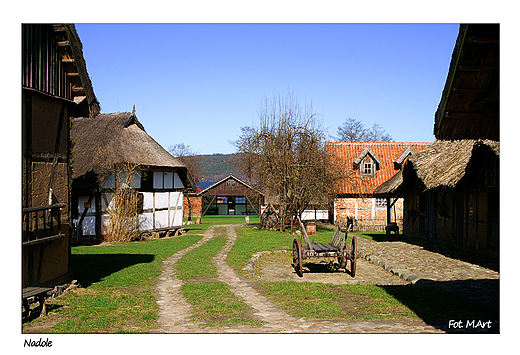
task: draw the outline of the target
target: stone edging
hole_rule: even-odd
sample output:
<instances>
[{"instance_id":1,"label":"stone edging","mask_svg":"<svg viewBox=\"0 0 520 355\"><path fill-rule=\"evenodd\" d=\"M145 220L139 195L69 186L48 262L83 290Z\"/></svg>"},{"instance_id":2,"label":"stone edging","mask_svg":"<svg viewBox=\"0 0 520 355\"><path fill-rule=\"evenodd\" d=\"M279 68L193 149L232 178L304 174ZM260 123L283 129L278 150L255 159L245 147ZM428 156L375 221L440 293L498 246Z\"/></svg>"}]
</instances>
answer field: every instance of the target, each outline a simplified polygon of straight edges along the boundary
<instances>
[{"instance_id":1,"label":"stone edging","mask_svg":"<svg viewBox=\"0 0 520 355\"><path fill-rule=\"evenodd\" d=\"M265 254L280 253L286 253L289 251L285 250L277 250L275 251L261 251L254 254L252 256L249 260L246 266L241 269L247 271L248 271L253 275L255 275L254 264L258 261L261 256Z\"/></svg>"},{"instance_id":2,"label":"stone edging","mask_svg":"<svg viewBox=\"0 0 520 355\"><path fill-rule=\"evenodd\" d=\"M406 269L399 268L398 266L392 264L386 260L382 258L378 258L363 251L358 251L358 258L362 258L376 265L380 266L398 276L402 279L409 282L413 284L422 279L421 275L412 272ZM252 255L247 264L242 270L249 271L253 275L255 274L254 265L259 259L262 255L266 254L277 253L287 253L287 250L279 250L275 251L264 251L258 252Z\"/></svg>"},{"instance_id":3,"label":"stone edging","mask_svg":"<svg viewBox=\"0 0 520 355\"><path fill-rule=\"evenodd\" d=\"M368 261L376 265L380 266L398 276L402 279L410 282L414 284L421 279L421 275L413 273L406 269L402 269L397 266L392 264L385 259L376 257L367 253L363 251L358 251L358 258L363 258Z\"/></svg>"}]
</instances>

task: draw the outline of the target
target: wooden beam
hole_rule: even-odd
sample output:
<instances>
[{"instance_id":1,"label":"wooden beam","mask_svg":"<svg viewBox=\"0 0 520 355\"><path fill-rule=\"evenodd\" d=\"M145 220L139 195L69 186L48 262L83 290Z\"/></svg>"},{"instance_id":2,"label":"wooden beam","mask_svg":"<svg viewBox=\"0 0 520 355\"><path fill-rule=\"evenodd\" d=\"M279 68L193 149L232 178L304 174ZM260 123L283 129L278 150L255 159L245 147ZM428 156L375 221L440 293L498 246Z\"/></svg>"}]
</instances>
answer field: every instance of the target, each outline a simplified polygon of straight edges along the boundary
<instances>
[{"instance_id":1,"label":"wooden beam","mask_svg":"<svg viewBox=\"0 0 520 355\"><path fill-rule=\"evenodd\" d=\"M469 36L465 38L465 42L470 43L490 44L497 44L499 43L499 39L496 37L493 38L489 37L469 37Z\"/></svg>"},{"instance_id":2,"label":"wooden beam","mask_svg":"<svg viewBox=\"0 0 520 355\"><path fill-rule=\"evenodd\" d=\"M498 70L498 66L482 66L474 65L476 66L470 65L459 65L458 68L458 70L463 71L471 71L475 72L488 71L496 71Z\"/></svg>"},{"instance_id":3,"label":"wooden beam","mask_svg":"<svg viewBox=\"0 0 520 355\"><path fill-rule=\"evenodd\" d=\"M472 103L471 107L482 105L499 100L499 95L497 94L493 94L479 101Z\"/></svg>"},{"instance_id":4,"label":"wooden beam","mask_svg":"<svg viewBox=\"0 0 520 355\"><path fill-rule=\"evenodd\" d=\"M76 94L80 94L84 96L85 94L85 92L84 87L77 86L73 86L72 88L72 92Z\"/></svg>"},{"instance_id":5,"label":"wooden beam","mask_svg":"<svg viewBox=\"0 0 520 355\"><path fill-rule=\"evenodd\" d=\"M58 47L70 47L70 42L67 40L63 40L65 41L58 41L57 44Z\"/></svg>"},{"instance_id":6,"label":"wooden beam","mask_svg":"<svg viewBox=\"0 0 520 355\"><path fill-rule=\"evenodd\" d=\"M481 113L473 113L453 112L446 112L445 115L446 118L459 119L473 119L480 118L484 115Z\"/></svg>"},{"instance_id":7,"label":"wooden beam","mask_svg":"<svg viewBox=\"0 0 520 355\"><path fill-rule=\"evenodd\" d=\"M209 208L215 199L216 197L216 195L214 195L205 211L203 212L201 217L203 217L206 213ZM203 199L201 202L201 209L203 204Z\"/></svg>"},{"instance_id":8,"label":"wooden beam","mask_svg":"<svg viewBox=\"0 0 520 355\"><path fill-rule=\"evenodd\" d=\"M457 87L453 87L452 86L451 91L458 92L487 92L491 91L490 89L480 88L465 88Z\"/></svg>"},{"instance_id":9,"label":"wooden beam","mask_svg":"<svg viewBox=\"0 0 520 355\"><path fill-rule=\"evenodd\" d=\"M73 63L75 62L74 58L64 58L60 60L62 61L60 62L67 63Z\"/></svg>"},{"instance_id":10,"label":"wooden beam","mask_svg":"<svg viewBox=\"0 0 520 355\"><path fill-rule=\"evenodd\" d=\"M79 73L75 72L77 73L67 73L67 76L72 77L79 77Z\"/></svg>"}]
</instances>

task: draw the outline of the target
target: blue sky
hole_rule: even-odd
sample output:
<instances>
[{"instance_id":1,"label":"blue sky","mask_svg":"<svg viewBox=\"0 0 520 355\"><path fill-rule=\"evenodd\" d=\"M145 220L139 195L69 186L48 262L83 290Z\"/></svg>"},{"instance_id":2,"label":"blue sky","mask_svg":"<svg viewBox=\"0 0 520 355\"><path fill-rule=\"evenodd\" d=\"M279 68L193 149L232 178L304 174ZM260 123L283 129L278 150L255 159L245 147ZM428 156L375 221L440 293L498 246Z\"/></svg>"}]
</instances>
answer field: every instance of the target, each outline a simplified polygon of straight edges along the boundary
<instances>
[{"instance_id":1,"label":"blue sky","mask_svg":"<svg viewBox=\"0 0 520 355\"><path fill-rule=\"evenodd\" d=\"M458 24L75 24L81 40L89 74L103 113L131 110L135 104L137 116L149 134L166 149L177 143L185 143L199 154L232 153L236 151L231 143L240 133L240 127L256 123L259 104L265 98L272 98L275 93L285 94L292 91L301 102L310 102L330 135L334 136L338 127L348 118L359 120L368 128L377 122L397 141L433 141L433 119L445 82L458 30Z\"/></svg>"}]
</instances>

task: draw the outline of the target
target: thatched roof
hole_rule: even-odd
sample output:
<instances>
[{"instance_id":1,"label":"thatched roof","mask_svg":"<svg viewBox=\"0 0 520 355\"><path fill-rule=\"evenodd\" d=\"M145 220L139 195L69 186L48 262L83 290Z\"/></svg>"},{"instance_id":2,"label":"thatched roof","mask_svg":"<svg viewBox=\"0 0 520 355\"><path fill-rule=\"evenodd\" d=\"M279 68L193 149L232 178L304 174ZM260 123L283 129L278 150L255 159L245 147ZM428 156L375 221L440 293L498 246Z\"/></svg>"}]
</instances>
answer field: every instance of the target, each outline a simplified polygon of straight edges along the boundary
<instances>
[{"instance_id":1,"label":"thatched roof","mask_svg":"<svg viewBox=\"0 0 520 355\"><path fill-rule=\"evenodd\" d=\"M423 184L426 190L437 188L455 188L463 178L471 174L470 165L472 160L477 159L481 150L487 151L499 156L499 142L488 140L465 140L451 141L437 140L429 147L410 157L405 165L404 170L405 178L404 184L407 184L407 171L412 169L416 176Z\"/></svg>"},{"instance_id":2,"label":"thatched roof","mask_svg":"<svg viewBox=\"0 0 520 355\"><path fill-rule=\"evenodd\" d=\"M397 173L374 190L374 195L378 196L385 195L395 195L399 193L399 189L401 186L403 182L403 171L401 170Z\"/></svg>"},{"instance_id":3,"label":"thatched roof","mask_svg":"<svg viewBox=\"0 0 520 355\"><path fill-rule=\"evenodd\" d=\"M71 139L74 143L73 166L72 178L76 179L92 171L98 175L102 174L101 168L98 163L101 155L108 154L113 163L123 162L136 164L143 167L162 168L170 169L172 168L186 170L186 165L174 157L152 138L146 132L134 113L128 112L116 112L118 113L100 114L93 118L75 118L71 132ZM195 185L190 181L191 186Z\"/></svg>"},{"instance_id":4,"label":"thatched roof","mask_svg":"<svg viewBox=\"0 0 520 355\"><path fill-rule=\"evenodd\" d=\"M453 53L447 78L435 116L434 133L436 138L442 140L473 139L484 139L499 140L499 24L471 24L469 25L461 25Z\"/></svg>"}]
</instances>

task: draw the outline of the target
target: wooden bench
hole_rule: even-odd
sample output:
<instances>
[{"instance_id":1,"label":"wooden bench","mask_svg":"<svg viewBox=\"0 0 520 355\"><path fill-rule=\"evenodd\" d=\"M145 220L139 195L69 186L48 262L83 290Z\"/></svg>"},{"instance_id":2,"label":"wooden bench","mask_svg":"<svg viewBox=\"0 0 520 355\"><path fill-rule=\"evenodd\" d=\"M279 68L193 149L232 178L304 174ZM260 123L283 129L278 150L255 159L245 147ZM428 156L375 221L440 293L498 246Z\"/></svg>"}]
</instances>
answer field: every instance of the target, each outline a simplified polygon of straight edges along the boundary
<instances>
[{"instance_id":1,"label":"wooden bench","mask_svg":"<svg viewBox=\"0 0 520 355\"><path fill-rule=\"evenodd\" d=\"M22 293L22 300L24 309L23 313L23 317L27 317L30 313L30 308L29 304L28 299L32 297L38 297L39 305L38 309L40 310L40 316L42 317L46 315L45 298L48 294L50 292L54 290L54 288L50 287L32 286L30 287L23 288Z\"/></svg>"}]
</instances>

